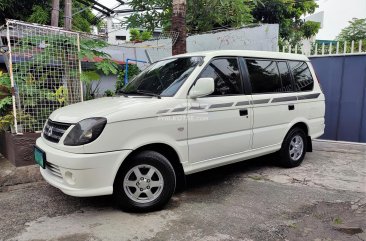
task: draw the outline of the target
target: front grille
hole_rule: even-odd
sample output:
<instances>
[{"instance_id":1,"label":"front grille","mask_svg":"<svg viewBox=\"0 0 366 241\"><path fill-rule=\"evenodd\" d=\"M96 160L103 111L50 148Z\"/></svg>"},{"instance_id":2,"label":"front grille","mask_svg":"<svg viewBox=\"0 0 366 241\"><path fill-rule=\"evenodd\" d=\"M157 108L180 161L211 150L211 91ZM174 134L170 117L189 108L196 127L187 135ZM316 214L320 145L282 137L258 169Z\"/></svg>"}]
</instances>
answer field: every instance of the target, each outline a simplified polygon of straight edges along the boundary
<instances>
[{"instance_id":1,"label":"front grille","mask_svg":"<svg viewBox=\"0 0 366 241\"><path fill-rule=\"evenodd\" d=\"M52 121L49 119L46 124L44 128L43 133L44 138L51 142L58 143L61 138L65 132L71 125L72 124L65 123L61 123Z\"/></svg>"},{"instance_id":2,"label":"front grille","mask_svg":"<svg viewBox=\"0 0 366 241\"><path fill-rule=\"evenodd\" d=\"M46 169L50 171L50 173L59 178L62 178L62 175L60 170L58 166L54 164L47 162L46 163Z\"/></svg>"}]
</instances>

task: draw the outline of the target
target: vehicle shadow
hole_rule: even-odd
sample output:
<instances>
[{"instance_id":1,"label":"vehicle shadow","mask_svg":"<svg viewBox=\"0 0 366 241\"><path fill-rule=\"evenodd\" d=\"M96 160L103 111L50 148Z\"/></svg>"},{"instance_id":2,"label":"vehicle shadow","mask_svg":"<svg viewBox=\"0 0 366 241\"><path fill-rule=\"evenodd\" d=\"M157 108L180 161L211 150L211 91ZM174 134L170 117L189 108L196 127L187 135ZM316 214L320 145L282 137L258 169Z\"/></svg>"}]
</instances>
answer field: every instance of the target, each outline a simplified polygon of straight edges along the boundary
<instances>
[{"instance_id":1,"label":"vehicle shadow","mask_svg":"<svg viewBox=\"0 0 366 241\"><path fill-rule=\"evenodd\" d=\"M208 195L215 195L221 192L230 192L231 189L227 188L223 184L247 173L256 172L265 167L276 167L276 158L274 154L268 155L227 165L189 175L186 178L186 187L180 189L174 194L173 199L164 209L174 210L180 206L183 197L186 201L200 202L204 201L209 203ZM112 195L108 196L77 198L82 206L90 207L97 210L107 209L111 208L121 210L116 204ZM69 197L73 199L75 198Z\"/></svg>"},{"instance_id":2,"label":"vehicle shadow","mask_svg":"<svg viewBox=\"0 0 366 241\"><path fill-rule=\"evenodd\" d=\"M216 185L226 181L232 178L243 174L257 171L265 167L274 167L279 166L276 164L277 158L274 154L270 154L264 156L235 163L215 168L193 174L187 176L186 181L187 181L186 190L198 188L204 186Z\"/></svg>"}]
</instances>

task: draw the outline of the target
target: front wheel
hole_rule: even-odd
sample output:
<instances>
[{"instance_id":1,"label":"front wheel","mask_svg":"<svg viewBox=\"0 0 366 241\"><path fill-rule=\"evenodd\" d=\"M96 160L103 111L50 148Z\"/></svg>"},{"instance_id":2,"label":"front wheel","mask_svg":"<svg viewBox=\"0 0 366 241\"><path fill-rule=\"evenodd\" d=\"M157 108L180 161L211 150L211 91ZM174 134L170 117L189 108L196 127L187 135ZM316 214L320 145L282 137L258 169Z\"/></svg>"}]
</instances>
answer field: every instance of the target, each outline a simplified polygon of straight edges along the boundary
<instances>
[{"instance_id":1,"label":"front wheel","mask_svg":"<svg viewBox=\"0 0 366 241\"><path fill-rule=\"evenodd\" d=\"M117 175L114 185L114 195L118 204L123 210L130 211L144 211L142 212L157 210L164 206L170 199L174 192L176 184L176 179L174 170L167 158L159 153L152 151L143 151L129 159L127 163L121 167L121 169Z\"/></svg>"},{"instance_id":2,"label":"front wheel","mask_svg":"<svg viewBox=\"0 0 366 241\"><path fill-rule=\"evenodd\" d=\"M295 167L299 166L302 162L305 156L307 148L307 140L306 135L302 129L298 128L292 128L286 136L282 144L282 146L280 152L279 151L280 157L280 162L282 166L289 168Z\"/></svg>"}]
</instances>

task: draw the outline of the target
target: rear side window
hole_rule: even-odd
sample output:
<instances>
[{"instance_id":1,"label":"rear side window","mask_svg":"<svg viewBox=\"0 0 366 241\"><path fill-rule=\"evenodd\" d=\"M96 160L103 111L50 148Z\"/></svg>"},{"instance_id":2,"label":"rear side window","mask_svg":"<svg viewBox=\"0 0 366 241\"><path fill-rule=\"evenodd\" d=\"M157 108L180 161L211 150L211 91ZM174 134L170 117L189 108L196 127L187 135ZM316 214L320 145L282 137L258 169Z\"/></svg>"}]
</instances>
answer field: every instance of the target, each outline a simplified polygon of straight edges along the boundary
<instances>
[{"instance_id":1,"label":"rear side window","mask_svg":"<svg viewBox=\"0 0 366 241\"><path fill-rule=\"evenodd\" d=\"M282 92L289 92L293 91L293 87L291 81L291 76L286 62L282 61L278 61L280 62L277 62L278 69L280 74L282 85Z\"/></svg>"},{"instance_id":2,"label":"rear side window","mask_svg":"<svg viewBox=\"0 0 366 241\"><path fill-rule=\"evenodd\" d=\"M288 61L290 68L291 71L294 77L295 87L296 91L308 91L313 90L314 85L314 81L312 77L311 73L306 62L296 61Z\"/></svg>"},{"instance_id":3,"label":"rear side window","mask_svg":"<svg viewBox=\"0 0 366 241\"><path fill-rule=\"evenodd\" d=\"M251 84L252 88L252 93L265 93L282 92L282 88L281 81L278 70L277 65L275 60L263 60L247 59L246 62L249 74Z\"/></svg>"},{"instance_id":4,"label":"rear side window","mask_svg":"<svg viewBox=\"0 0 366 241\"><path fill-rule=\"evenodd\" d=\"M200 77L202 78L209 77L213 78L215 82L215 91L210 96L227 95L233 95L242 94L242 87L240 73L237 58L219 58L221 59L216 59L210 62L207 67L202 73Z\"/></svg>"}]
</instances>

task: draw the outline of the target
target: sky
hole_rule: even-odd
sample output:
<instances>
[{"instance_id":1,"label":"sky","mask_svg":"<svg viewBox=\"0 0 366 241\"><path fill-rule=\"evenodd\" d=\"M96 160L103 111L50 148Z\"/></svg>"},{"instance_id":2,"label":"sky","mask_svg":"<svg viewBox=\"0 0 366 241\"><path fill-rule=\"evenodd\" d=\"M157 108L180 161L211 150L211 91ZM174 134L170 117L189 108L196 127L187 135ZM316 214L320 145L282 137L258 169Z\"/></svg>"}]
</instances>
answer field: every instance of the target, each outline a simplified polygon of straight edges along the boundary
<instances>
[{"instance_id":1,"label":"sky","mask_svg":"<svg viewBox=\"0 0 366 241\"><path fill-rule=\"evenodd\" d=\"M352 18L366 18L366 0L317 0L319 7L314 13L324 11L324 17L323 28L319 32L316 37L316 39L329 40L334 40L340 32L342 28L348 26L348 21L352 20ZM98 0L98 2L106 6L111 8L116 6L118 2L114 0Z\"/></svg>"},{"instance_id":2,"label":"sky","mask_svg":"<svg viewBox=\"0 0 366 241\"><path fill-rule=\"evenodd\" d=\"M315 12L316 13L324 10L324 17L323 28L319 32L316 37L316 39L327 40L334 40L343 28L349 25L348 21L352 20L352 18L366 18L366 0L317 0L319 7Z\"/></svg>"}]
</instances>

